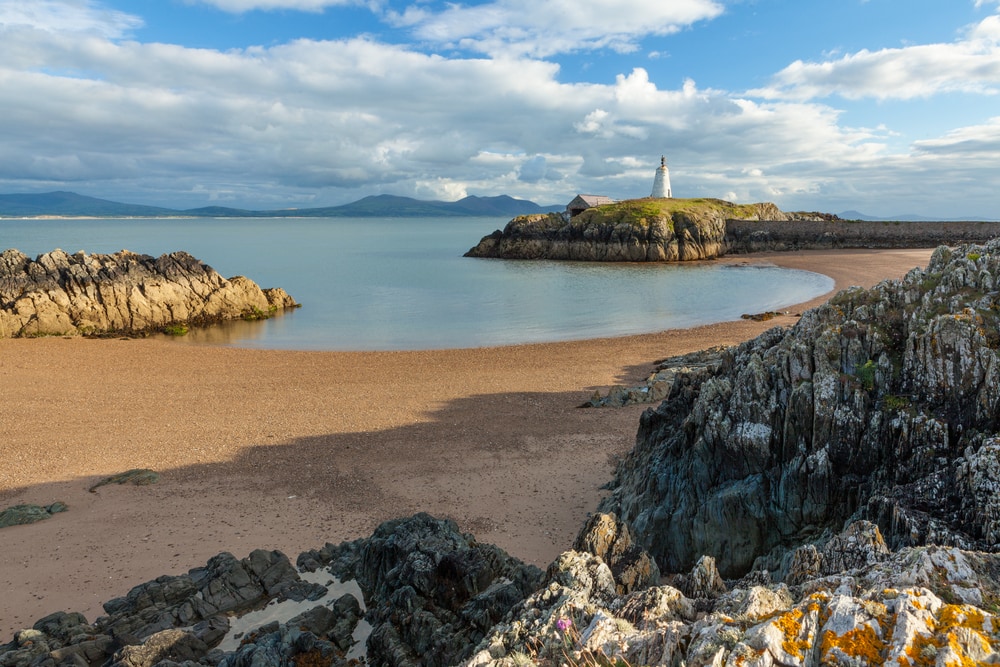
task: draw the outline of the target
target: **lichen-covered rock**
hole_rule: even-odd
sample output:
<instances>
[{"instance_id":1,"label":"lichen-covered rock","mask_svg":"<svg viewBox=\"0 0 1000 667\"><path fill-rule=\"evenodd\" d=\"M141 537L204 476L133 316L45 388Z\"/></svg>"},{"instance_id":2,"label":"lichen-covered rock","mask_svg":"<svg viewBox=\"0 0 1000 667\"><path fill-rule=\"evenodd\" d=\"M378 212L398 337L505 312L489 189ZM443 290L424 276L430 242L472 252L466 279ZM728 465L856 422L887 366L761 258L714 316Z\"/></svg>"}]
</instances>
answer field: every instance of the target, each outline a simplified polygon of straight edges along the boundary
<instances>
[{"instance_id":1,"label":"lichen-covered rock","mask_svg":"<svg viewBox=\"0 0 1000 667\"><path fill-rule=\"evenodd\" d=\"M713 556L723 577L736 578L753 568L766 567L783 577L796 547L812 543L820 546L852 521L867 520L877 527L889 549L932 543L992 551L1000 548L997 504L1000 401L1000 240L985 245L936 249L926 270L913 270L902 280L884 282L869 290L850 289L808 313L790 330L774 329L723 354L719 370L680 388L671 398L642 416L635 449L619 466L614 491L600 509L617 513L665 572L685 572L704 554Z\"/></svg>"},{"instance_id":2,"label":"lichen-covered rock","mask_svg":"<svg viewBox=\"0 0 1000 667\"><path fill-rule=\"evenodd\" d=\"M113 254L69 254L59 249L40 255L34 260L13 248L0 253L0 337L146 332L177 324L204 324L247 316L258 318L278 310L295 306L293 299L279 288L263 290L242 275L226 280L211 268L185 252L175 252L155 258L123 250Z\"/></svg>"}]
</instances>

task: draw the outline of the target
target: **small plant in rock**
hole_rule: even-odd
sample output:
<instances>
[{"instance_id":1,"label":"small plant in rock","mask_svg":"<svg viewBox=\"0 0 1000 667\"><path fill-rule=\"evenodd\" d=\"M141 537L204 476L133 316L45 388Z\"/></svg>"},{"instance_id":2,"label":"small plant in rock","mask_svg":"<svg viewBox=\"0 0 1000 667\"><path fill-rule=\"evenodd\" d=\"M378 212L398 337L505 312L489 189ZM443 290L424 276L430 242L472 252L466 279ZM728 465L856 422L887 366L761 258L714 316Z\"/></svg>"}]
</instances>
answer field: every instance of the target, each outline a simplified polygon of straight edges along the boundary
<instances>
[{"instance_id":1,"label":"small plant in rock","mask_svg":"<svg viewBox=\"0 0 1000 667\"><path fill-rule=\"evenodd\" d=\"M864 390L869 392L873 390L875 386L876 363L870 359L863 364L856 366L854 375L858 380Z\"/></svg>"},{"instance_id":2,"label":"small plant in rock","mask_svg":"<svg viewBox=\"0 0 1000 667\"><path fill-rule=\"evenodd\" d=\"M189 331L188 326L178 323L163 326L163 333L172 336L185 336Z\"/></svg>"}]
</instances>

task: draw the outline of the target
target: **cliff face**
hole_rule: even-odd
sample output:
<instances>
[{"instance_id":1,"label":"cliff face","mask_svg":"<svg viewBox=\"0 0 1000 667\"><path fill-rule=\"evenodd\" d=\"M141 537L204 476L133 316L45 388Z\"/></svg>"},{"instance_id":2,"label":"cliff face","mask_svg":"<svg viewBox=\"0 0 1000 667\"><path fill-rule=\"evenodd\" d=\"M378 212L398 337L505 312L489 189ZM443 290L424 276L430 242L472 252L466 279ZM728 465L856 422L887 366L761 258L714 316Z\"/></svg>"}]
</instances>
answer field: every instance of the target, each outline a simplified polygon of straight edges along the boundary
<instances>
[{"instance_id":1,"label":"cliff face","mask_svg":"<svg viewBox=\"0 0 1000 667\"><path fill-rule=\"evenodd\" d=\"M241 276L226 280L211 268L183 251L155 258L126 251L106 255L78 253L71 255L59 250L44 254L33 260L16 250L0 252L0 337L10 337L114 332L131 333L150 331L171 324L198 324L238 318L248 314L255 316L296 305L291 297L281 289L261 290L253 281Z\"/></svg>"},{"instance_id":2,"label":"cliff face","mask_svg":"<svg viewBox=\"0 0 1000 667\"><path fill-rule=\"evenodd\" d=\"M718 370L675 382L668 400L642 416L635 449L619 468L615 491L603 507L620 512L665 572L685 571L704 554L714 556L723 575L737 578L756 566L787 572L796 546L825 540L851 520L868 519L879 526L891 549L933 543L987 551L1000 550L1000 434L997 427L1000 414L1000 240L987 245L937 249L926 271L914 270L901 281L887 281L870 290L853 289L840 293L826 305L806 313L792 330L773 330L726 353Z\"/></svg>"},{"instance_id":3,"label":"cliff face","mask_svg":"<svg viewBox=\"0 0 1000 667\"><path fill-rule=\"evenodd\" d=\"M713 258L723 253L727 218L735 217L759 220L787 219L773 204L735 205L720 200L638 199L592 208L569 220L559 213L523 216L511 220L505 227L482 239L466 256L529 259L549 259L595 261L684 261Z\"/></svg>"}]
</instances>

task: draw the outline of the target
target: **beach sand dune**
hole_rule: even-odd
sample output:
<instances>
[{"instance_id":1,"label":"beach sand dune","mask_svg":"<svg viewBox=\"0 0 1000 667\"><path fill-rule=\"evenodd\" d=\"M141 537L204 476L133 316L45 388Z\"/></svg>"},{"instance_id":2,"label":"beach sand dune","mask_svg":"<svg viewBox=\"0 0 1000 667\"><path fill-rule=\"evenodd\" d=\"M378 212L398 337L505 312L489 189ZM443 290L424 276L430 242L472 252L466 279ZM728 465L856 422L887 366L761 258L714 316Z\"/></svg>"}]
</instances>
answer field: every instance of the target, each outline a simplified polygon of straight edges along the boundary
<instances>
[{"instance_id":1,"label":"beach sand dune","mask_svg":"<svg viewBox=\"0 0 1000 667\"><path fill-rule=\"evenodd\" d=\"M380 521L421 511L455 519L462 529L543 567L568 546L612 474L614 458L631 449L643 405L614 410L578 408L596 389L643 381L656 359L747 339L771 327L795 323L791 316L765 322L742 321L628 337L506 347L439 351L362 353L270 351L179 344L161 340L71 339L0 340L0 508L21 503L68 503L70 510L34 525L9 527L0 531L0 644L42 616L58 610L83 612L90 621L102 613L100 603L158 575L184 573L222 550L243 557L255 548L280 549L294 559L300 551L367 535ZM835 278L837 290L852 285L868 286L927 263L930 250L815 251L728 258L722 261L772 264L821 272ZM88 492L99 479L134 468L151 468L162 476L151 486L108 485ZM828 296L792 308L796 313Z\"/></svg>"}]
</instances>

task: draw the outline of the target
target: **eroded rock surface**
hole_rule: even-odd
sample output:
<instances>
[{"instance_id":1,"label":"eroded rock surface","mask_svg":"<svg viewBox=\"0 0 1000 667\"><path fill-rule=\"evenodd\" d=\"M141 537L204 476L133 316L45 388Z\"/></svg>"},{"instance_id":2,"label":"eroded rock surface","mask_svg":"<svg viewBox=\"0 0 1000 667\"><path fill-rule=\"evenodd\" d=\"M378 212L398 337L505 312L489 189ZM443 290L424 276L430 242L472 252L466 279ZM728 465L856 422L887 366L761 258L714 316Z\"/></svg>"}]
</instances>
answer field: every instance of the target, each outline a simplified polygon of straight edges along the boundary
<instances>
[{"instance_id":1,"label":"eroded rock surface","mask_svg":"<svg viewBox=\"0 0 1000 667\"><path fill-rule=\"evenodd\" d=\"M890 549L934 543L988 551L1000 549L1000 463L1000 355L1000 240L985 245L936 250L926 270L914 270L901 280L884 282L869 290L855 289L842 292L825 305L806 313L791 330L775 329L724 354L717 372L700 376L642 418L635 449L621 464L614 493L604 508L617 512L665 572L687 571L703 555L713 555L723 576L735 579L755 567L786 573L798 545L825 542L848 522L865 519L877 526Z\"/></svg>"},{"instance_id":2,"label":"eroded rock surface","mask_svg":"<svg viewBox=\"0 0 1000 667\"><path fill-rule=\"evenodd\" d=\"M225 279L210 267L184 252L175 252L155 258L123 250L113 254L69 254L58 250L40 255L34 260L16 250L11 249L0 253L0 337L149 332L169 325L203 324L249 316L259 318L277 310L296 306L294 300L280 288L262 290L253 281L241 276Z\"/></svg>"}]
</instances>

